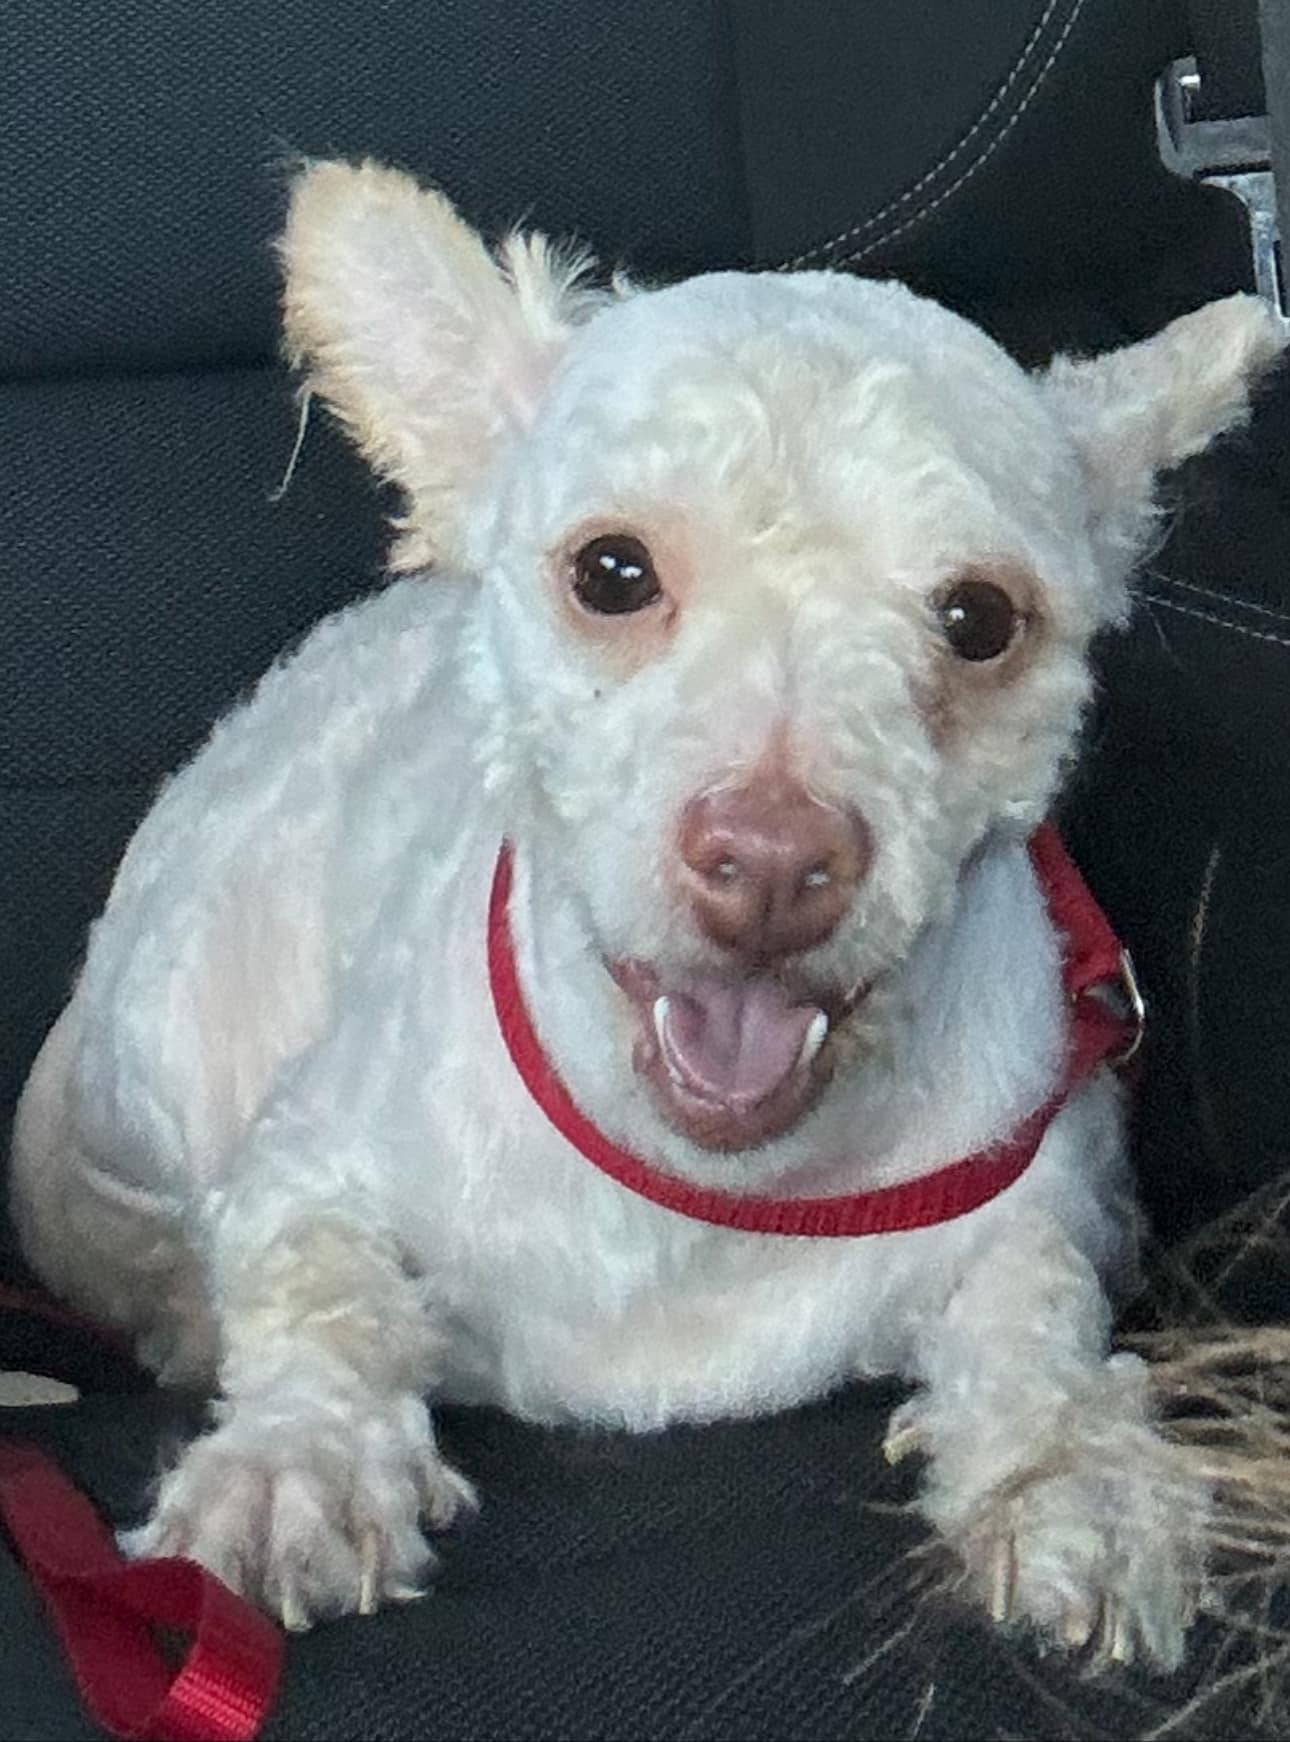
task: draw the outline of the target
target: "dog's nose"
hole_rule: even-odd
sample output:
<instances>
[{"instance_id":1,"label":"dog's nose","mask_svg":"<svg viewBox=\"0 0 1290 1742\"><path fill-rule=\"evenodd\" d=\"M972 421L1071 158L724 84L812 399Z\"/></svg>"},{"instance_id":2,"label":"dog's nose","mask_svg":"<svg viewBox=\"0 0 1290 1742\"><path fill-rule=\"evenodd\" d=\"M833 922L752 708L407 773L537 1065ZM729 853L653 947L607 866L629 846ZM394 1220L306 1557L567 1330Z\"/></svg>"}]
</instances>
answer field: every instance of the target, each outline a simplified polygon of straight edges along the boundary
<instances>
[{"instance_id":1,"label":"dog's nose","mask_svg":"<svg viewBox=\"0 0 1290 1742\"><path fill-rule=\"evenodd\" d=\"M795 781L762 781L707 792L690 801L683 812L680 833L682 876L700 927L713 941L730 950L760 958L776 958L803 952L824 942L846 915L873 854L871 832L858 812L833 808L817 801Z\"/></svg>"}]
</instances>

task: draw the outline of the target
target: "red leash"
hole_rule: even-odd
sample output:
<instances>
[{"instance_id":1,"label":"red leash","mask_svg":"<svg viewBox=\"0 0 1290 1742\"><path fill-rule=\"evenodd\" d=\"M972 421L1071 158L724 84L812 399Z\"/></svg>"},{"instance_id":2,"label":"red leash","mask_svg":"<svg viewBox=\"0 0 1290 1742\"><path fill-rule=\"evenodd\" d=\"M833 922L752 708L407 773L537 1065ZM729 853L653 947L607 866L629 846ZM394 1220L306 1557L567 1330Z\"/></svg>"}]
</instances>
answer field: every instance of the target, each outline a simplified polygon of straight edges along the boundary
<instances>
[{"instance_id":1,"label":"red leash","mask_svg":"<svg viewBox=\"0 0 1290 1742\"><path fill-rule=\"evenodd\" d=\"M40 1449L23 1441L0 1438L0 1523L39 1592L62 1643L86 1709L105 1731L124 1742L253 1742L275 1698L283 1659L283 1640L274 1625L197 1564L176 1558L127 1563L96 1511ZM117 1353L126 1353L126 1340L33 1291L0 1285L0 1308L20 1311L92 1337ZM163 1655L153 1634L157 1627L188 1636L187 1651L178 1670Z\"/></svg>"},{"instance_id":2,"label":"red leash","mask_svg":"<svg viewBox=\"0 0 1290 1742\"><path fill-rule=\"evenodd\" d=\"M18 1440L0 1440L0 1518L50 1613L89 1713L111 1736L135 1742L253 1742L276 1694L283 1653L282 1637L266 1618L195 1563L174 1558L127 1563L95 1510L40 1449ZM191 1641L178 1672L166 1662L153 1636L154 1627L187 1634Z\"/></svg>"},{"instance_id":3,"label":"red leash","mask_svg":"<svg viewBox=\"0 0 1290 1742\"><path fill-rule=\"evenodd\" d=\"M1072 1089L1104 1061L1129 1052L1136 1041L1135 1021L1116 1014L1095 994L1104 987L1126 985L1137 999L1127 956L1052 826L1044 825L1032 838L1029 851L1054 923L1063 940L1063 981L1071 1006L1071 1028L1066 1068L1051 1099L1031 1113L1003 1143L897 1185L843 1195L791 1198L749 1195L706 1188L668 1173L615 1144L582 1113L543 1050L529 1014L518 975L509 915L514 853L507 842L499 854L491 892L488 928L488 976L500 1029L515 1068L548 1120L585 1158L624 1187L668 1209L696 1219L749 1232L815 1236L862 1236L924 1227L962 1216L1000 1194L1028 1168L1048 1127Z\"/></svg>"},{"instance_id":4,"label":"red leash","mask_svg":"<svg viewBox=\"0 0 1290 1742\"><path fill-rule=\"evenodd\" d=\"M127 1359L132 1359L132 1350L128 1338L94 1321L35 1290L0 1283L0 1311L10 1310L35 1316L46 1322L86 1336L112 1354Z\"/></svg>"}]
</instances>

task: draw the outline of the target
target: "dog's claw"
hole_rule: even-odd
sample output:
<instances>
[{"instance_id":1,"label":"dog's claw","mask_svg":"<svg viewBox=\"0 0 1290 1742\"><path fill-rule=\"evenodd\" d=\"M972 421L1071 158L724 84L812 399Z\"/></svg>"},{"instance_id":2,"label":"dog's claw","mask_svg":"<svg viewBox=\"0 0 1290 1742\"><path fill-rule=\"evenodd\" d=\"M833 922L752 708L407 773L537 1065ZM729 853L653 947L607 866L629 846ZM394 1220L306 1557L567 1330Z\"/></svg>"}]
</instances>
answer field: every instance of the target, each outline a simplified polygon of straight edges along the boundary
<instances>
[{"instance_id":1,"label":"dog's claw","mask_svg":"<svg viewBox=\"0 0 1290 1742\"><path fill-rule=\"evenodd\" d=\"M1010 1618L1013 1608L1016 1577L1015 1547L1011 1534L1007 1534L995 1544L990 1567L989 1612L996 1623L1004 1623Z\"/></svg>"},{"instance_id":2,"label":"dog's claw","mask_svg":"<svg viewBox=\"0 0 1290 1742\"><path fill-rule=\"evenodd\" d=\"M1097 1625L1099 1614L1098 1605L1091 1603L1081 1603L1070 1608L1064 1616L1061 1627L1062 1642L1070 1650L1080 1650L1087 1645Z\"/></svg>"},{"instance_id":3,"label":"dog's claw","mask_svg":"<svg viewBox=\"0 0 1290 1742\"><path fill-rule=\"evenodd\" d=\"M281 1618L284 1629L292 1633L304 1633L310 1631L311 1623L307 1611L301 1603L293 1586L287 1586L283 1592L280 1605Z\"/></svg>"},{"instance_id":4,"label":"dog's claw","mask_svg":"<svg viewBox=\"0 0 1290 1742\"><path fill-rule=\"evenodd\" d=\"M1135 1655L1133 1631L1131 1623L1120 1606L1116 1604L1116 1615L1110 1653L1112 1661L1121 1664L1128 1664L1132 1662Z\"/></svg>"},{"instance_id":5,"label":"dog's claw","mask_svg":"<svg viewBox=\"0 0 1290 1742\"><path fill-rule=\"evenodd\" d=\"M379 1587L380 1536L373 1528L363 1531L361 1543L361 1565L358 1610L359 1615L375 1614L379 1606Z\"/></svg>"},{"instance_id":6,"label":"dog's claw","mask_svg":"<svg viewBox=\"0 0 1290 1742\"><path fill-rule=\"evenodd\" d=\"M431 1528L437 1530L447 1528L459 1513L477 1511L481 1502L472 1483L435 1454L429 1454L423 1460L417 1475L423 1512Z\"/></svg>"},{"instance_id":7,"label":"dog's claw","mask_svg":"<svg viewBox=\"0 0 1290 1742\"><path fill-rule=\"evenodd\" d=\"M1126 1664L1133 1662L1134 1648L1132 1624L1122 1605L1116 1599L1108 1596L1103 1603L1096 1648L1096 1659L1104 1665L1109 1663Z\"/></svg>"},{"instance_id":8,"label":"dog's claw","mask_svg":"<svg viewBox=\"0 0 1290 1742\"><path fill-rule=\"evenodd\" d=\"M917 1425L911 1422L890 1428L883 1442L882 1448L884 1457L888 1464L895 1466L920 1448L922 1436Z\"/></svg>"}]
</instances>

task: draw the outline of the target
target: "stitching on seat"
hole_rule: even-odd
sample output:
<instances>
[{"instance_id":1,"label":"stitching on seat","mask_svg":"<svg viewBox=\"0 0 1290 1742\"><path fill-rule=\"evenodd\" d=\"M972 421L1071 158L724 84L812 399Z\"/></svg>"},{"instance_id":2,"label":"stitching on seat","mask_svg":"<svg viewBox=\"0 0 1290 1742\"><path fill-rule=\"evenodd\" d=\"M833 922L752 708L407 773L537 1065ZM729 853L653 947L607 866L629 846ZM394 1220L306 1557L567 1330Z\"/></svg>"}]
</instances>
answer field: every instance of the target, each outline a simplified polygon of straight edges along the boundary
<instances>
[{"instance_id":1,"label":"stitching on seat","mask_svg":"<svg viewBox=\"0 0 1290 1742\"><path fill-rule=\"evenodd\" d=\"M997 86L987 106L947 152L913 184L870 216L824 242L815 245L780 265L780 270L798 269L868 231L907 204L949 167L989 122L1020 76L1059 4L1059 0L1047 0L1044 10L1003 81ZM1077 0L1055 52L1059 52L1075 16L1083 8L1084 0ZM1051 65L1051 58L1027 98L1027 102Z\"/></svg>"},{"instance_id":2,"label":"stitching on seat","mask_svg":"<svg viewBox=\"0 0 1290 1742\"><path fill-rule=\"evenodd\" d=\"M874 238L863 247L832 261L833 266L854 264L904 233L929 216L961 189L989 160L1010 135L1024 115L1051 72L1086 4L1086 0L1075 0L1067 20L1050 53L1018 107L994 138L944 191L901 223Z\"/></svg>"},{"instance_id":3,"label":"stitching on seat","mask_svg":"<svg viewBox=\"0 0 1290 1742\"><path fill-rule=\"evenodd\" d=\"M1269 631L1255 629L1249 626L1179 602L1155 593L1146 593L1140 596L1145 603L1167 609L1237 633L1251 639L1290 648L1290 636L1282 636Z\"/></svg>"},{"instance_id":4,"label":"stitching on seat","mask_svg":"<svg viewBox=\"0 0 1290 1742\"><path fill-rule=\"evenodd\" d=\"M1276 609L1221 592L1172 576L1162 574L1155 577L1159 583L1188 592L1244 612L1266 617L1274 621L1290 624L1290 612Z\"/></svg>"}]
</instances>

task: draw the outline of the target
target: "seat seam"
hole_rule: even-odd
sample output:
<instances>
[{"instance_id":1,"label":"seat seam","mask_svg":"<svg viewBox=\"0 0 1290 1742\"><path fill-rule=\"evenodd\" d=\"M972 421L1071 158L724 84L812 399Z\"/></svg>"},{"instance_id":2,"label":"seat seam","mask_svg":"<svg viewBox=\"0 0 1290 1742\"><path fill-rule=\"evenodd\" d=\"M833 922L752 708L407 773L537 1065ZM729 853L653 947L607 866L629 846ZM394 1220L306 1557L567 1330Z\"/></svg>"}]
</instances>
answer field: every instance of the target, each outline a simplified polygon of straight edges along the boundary
<instances>
[{"instance_id":1,"label":"seat seam","mask_svg":"<svg viewBox=\"0 0 1290 1742\"><path fill-rule=\"evenodd\" d=\"M1059 5L1059 0L1049 0L1005 78L996 87L987 105L948 151L909 187L890 200L876 212L825 241L816 244L781 264L780 270L800 270L882 223L920 194L950 166L990 122L1022 74ZM995 149L1023 113L1047 77L1068 36L1075 19L1083 9L1086 0L1073 0L1072 10L1050 56L1001 134L940 197L919 209L894 229L881 234L863 249L847 255L844 260L856 259L916 222L953 193Z\"/></svg>"},{"instance_id":2,"label":"seat seam","mask_svg":"<svg viewBox=\"0 0 1290 1742\"><path fill-rule=\"evenodd\" d=\"M874 238L863 247L846 254L833 263L838 266L854 265L917 225L941 207L965 186L1002 146L1024 116L1052 71L1085 7L1087 0L1076 0L1051 52L1022 101L993 139L950 185L939 195L901 223Z\"/></svg>"},{"instance_id":3,"label":"seat seam","mask_svg":"<svg viewBox=\"0 0 1290 1742\"><path fill-rule=\"evenodd\" d=\"M1176 577L1164 574L1153 577L1159 584L1179 589L1240 611L1268 618L1274 621L1290 625L1290 612L1281 610L1244 599L1237 595L1228 594Z\"/></svg>"},{"instance_id":4,"label":"seat seam","mask_svg":"<svg viewBox=\"0 0 1290 1742\"><path fill-rule=\"evenodd\" d=\"M1161 595L1157 593L1144 593L1141 597L1145 603L1157 606L1231 631L1257 641L1273 644L1290 649L1290 636L1283 636L1268 630L1261 630Z\"/></svg>"}]
</instances>

